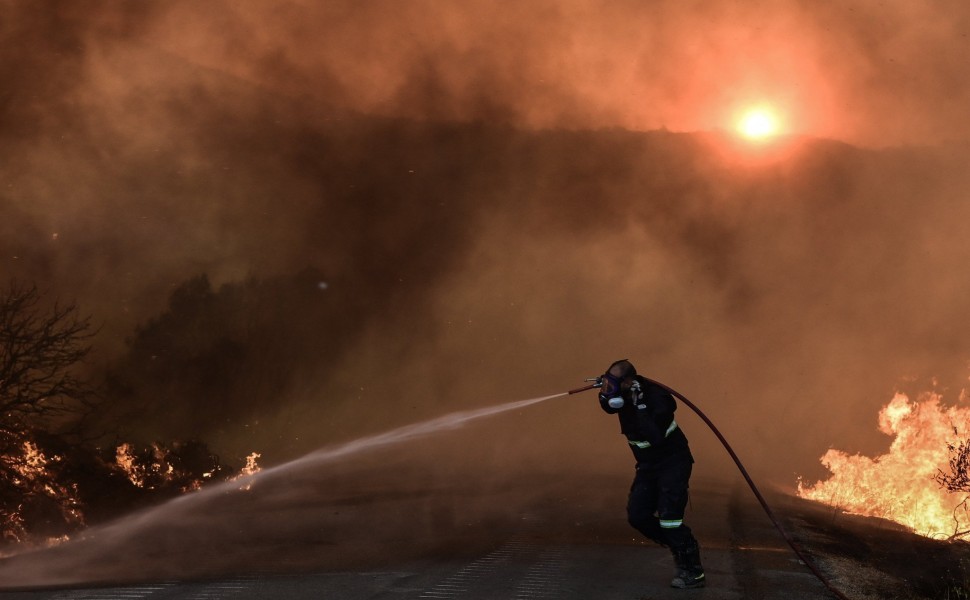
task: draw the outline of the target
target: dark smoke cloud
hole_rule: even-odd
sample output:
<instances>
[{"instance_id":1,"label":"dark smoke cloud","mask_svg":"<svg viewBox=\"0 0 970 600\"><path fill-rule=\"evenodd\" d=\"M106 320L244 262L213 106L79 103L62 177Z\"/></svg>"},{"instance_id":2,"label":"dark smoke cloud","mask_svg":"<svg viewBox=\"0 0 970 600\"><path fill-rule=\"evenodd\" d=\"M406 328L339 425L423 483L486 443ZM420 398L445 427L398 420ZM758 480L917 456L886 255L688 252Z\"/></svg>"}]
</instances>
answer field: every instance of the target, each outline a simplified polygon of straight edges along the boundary
<instances>
[{"instance_id":1,"label":"dark smoke cloud","mask_svg":"<svg viewBox=\"0 0 970 600\"><path fill-rule=\"evenodd\" d=\"M104 324L97 349L104 363L124 355L135 328L166 310L171 292L191 277L207 273L215 288L248 278L285 278L313 266L326 281L327 316L342 326L320 328L320 339L335 346L315 373L289 377L261 413L259 435L224 434L235 452L277 446L292 454L334 437L372 431L464 406L550 393L596 373L620 356L704 403L749 456L777 455L784 446L792 459L762 467L784 480L811 465L825 447L856 438L861 449L882 443L871 422L901 376L955 375L963 366L963 191L962 146L872 151L846 145L923 144L966 136L965 7L955 2L937 12L913 6L697 3L530 3L496 12L489 2L429 3L109 3L82 10L69 3L3 3L4 52L0 184L3 273L33 279L82 303ZM795 141L789 157L760 162L718 136L671 133L728 127L735 107L762 95L786 108L794 131L843 141ZM612 422L576 398L511 433L549 451L595 422L595 440L618 446L614 460L627 461ZM698 424L684 416L702 456L715 455Z\"/></svg>"}]
</instances>

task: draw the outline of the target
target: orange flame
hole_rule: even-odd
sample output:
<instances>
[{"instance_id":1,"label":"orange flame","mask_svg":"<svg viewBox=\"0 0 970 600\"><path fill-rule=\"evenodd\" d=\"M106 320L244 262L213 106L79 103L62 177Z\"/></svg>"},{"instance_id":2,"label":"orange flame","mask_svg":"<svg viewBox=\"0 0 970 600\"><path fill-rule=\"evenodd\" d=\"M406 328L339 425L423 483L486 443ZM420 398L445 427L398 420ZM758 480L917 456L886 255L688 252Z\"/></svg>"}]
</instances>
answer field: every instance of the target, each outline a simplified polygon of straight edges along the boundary
<instances>
[{"instance_id":1,"label":"orange flame","mask_svg":"<svg viewBox=\"0 0 970 600\"><path fill-rule=\"evenodd\" d=\"M182 466L175 466L179 461L173 450L156 443L139 453L130 443L124 443L116 447L115 465L135 487L152 490L169 488L175 486L182 493L201 489L205 480L214 478L217 469L203 472L197 476Z\"/></svg>"},{"instance_id":2,"label":"orange flame","mask_svg":"<svg viewBox=\"0 0 970 600\"><path fill-rule=\"evenodd\" d=\"M234 481L242 479L248 482L241 486L239 490L248 491L252 486L252 475L259 472L261 470L256 461L261 457L260 453L254 452L246 457L246 465L240 469L240 473L230 481Z\"/></svg>"},{"instance_id":3,"label":"orange flame","mask_svg":"<svg viewBox=\"0 0 970 600\"><path fill-rule=\"evenodd\" d=\"M26 435L8 435L0 455L0 477L8 494L0 505L0 544L7 543L52 546L69 539L64 530L73 531L85 525L78 482L72 480L71 466L64 456L45 451L39 443ZM125 476L132 486L166 496L174 492L188 492L201 489L206 482L223 479L223 468L204 445L177 443L169 447L159 443L141 448L129 443L122 443L115 448L114 463L106 466ZM260 470L257 460L261 454L254 452L246 457L246 463L235 479L249 478ZM46 537L36 531L43 527L50 532L52 523L59 530ZM243 482L242 489L250 489L252 480ZM10 555L0 549L0 558ZM61 518L51 520L49 516L59 514Z\"/></svg>"},{"instance_id":4,"label":"orange flame","mask_svg":"<svg viewBox=\"0 0 970 600\"><path fill-rule=\"evenodd\" d=\"M84 525L84 519L76 485L63 485L57 481L57 475L50 468L64 459L60 456L55 455L48 457L33 440L27 439L19 443L19 452L12 452L2 457L4 464L13 475L9 482L18 489L23 497L40 497L49 499L61 514L65 523L76 525ZM3 538L10 541L24 542L30 537L22 512L25 504L21 503L14 510L0 510L0 532ZM66 535L55 538L47 538L46 545L52 545L66 539Z\"/></svg>"},{"instance_id":5,"label":"orange flame","mask_svg":"<svg viewBox=\"0 0 970 600\"><path fill-rule=\"evenodd\" d=\"M132 452L132 446L127 443L123 443L116 448L116 457L115 461L119 468L127 477L132 484L140 488L145 486L146 479L144 471L138 465Z\"/></svg>"},{"instance_id":6,"label":"orange flame","mask_svg":"<svg viewBox=\"0 0 970 600\"><path fill-rule=\"evenodd\" d=\"M246 465L241 470L241 475L253 475L261 470L257 463L257 459L261 457L260 453L253 452L246 457Z\"/></svg>"},{"instance_id":7,"label":"orange flame","mask_svg":"<svg viewBox=\"0 0 970 600\"><path fill-rule=\"evenodd\" d=\"M929 537L966 538L970 533L970 516L967 511L967 495L949 493L936 482L935 476L948 466L950 447L961 432L970 432L970 408L944 407L940 404L941 397L934 393L922 393L914 403L905 395L898 392L891 401L880 410L878 422L880 431L894 437L888 452L875 458L849 454L832 448L821 457L821 462L833 475L828 479L806 487L800 480L797 492L799 496L834 506L852 514L885 518L907 526L916 533Z\"/></svg>"}]
</instances>

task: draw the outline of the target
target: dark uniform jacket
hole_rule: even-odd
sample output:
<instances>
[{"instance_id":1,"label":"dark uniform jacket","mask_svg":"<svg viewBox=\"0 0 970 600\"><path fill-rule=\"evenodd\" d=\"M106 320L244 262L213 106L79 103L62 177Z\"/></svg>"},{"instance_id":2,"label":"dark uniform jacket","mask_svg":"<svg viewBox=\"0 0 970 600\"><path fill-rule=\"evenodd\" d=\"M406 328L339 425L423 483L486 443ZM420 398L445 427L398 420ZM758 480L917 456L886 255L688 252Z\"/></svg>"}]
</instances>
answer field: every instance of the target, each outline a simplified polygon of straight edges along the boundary
<instances>
[{"instance_id":1,"label":"dark uniform jacket","mask_svg":"<svg viewBox=\"0 0 970 600\"><path fill-rule=\"evenodd\" d=\"M640 386L642 395L638 398L625 393L623 406L617 409L610 407L604 399L600 398L600 403L603 410L610 414L618 414L622 433L625 435L638 463L652 463L677 455L681 455L693 462L686 437L677 425L674 416L676 403L672 395L661 387L648 381L638 375L635 377Z\"/></svg>"}]
</instances>

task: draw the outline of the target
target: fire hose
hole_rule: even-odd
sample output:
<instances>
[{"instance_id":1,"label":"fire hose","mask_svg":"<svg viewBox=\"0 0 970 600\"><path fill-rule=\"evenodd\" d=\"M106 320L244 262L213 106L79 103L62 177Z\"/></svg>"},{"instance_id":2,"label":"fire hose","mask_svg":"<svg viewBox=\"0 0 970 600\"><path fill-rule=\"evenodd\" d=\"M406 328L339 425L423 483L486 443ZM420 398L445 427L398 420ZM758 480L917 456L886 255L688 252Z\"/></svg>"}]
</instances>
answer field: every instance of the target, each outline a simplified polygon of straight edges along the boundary
<instances>
[{"instance_id":1,"label":"fire hose","mask_svg":"<svg viewBox=\"0 0 970 600\"><path fill-rule=\"evenodd\" d=\"M658 386L677 398L698 415L716 436L733 460L745 480L772 523L795 554L829 591L841 600L849 600L822 572L781 524L735 452L725 438L710 419L691 401L675 390L657 381L647 378L643 378L648 382ZM603 386L600 378L586 379L595 383L569 391L570 395Z\"/></svg>"}]
</instances>

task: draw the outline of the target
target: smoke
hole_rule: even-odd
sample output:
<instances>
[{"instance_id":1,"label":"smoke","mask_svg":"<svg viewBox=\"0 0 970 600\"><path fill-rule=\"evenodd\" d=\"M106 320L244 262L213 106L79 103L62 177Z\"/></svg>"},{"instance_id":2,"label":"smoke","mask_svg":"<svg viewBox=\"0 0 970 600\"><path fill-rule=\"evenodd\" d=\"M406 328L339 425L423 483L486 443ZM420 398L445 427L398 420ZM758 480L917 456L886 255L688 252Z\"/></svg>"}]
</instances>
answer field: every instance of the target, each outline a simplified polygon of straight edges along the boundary
<instances>
[{"instance_id":1,"label":"smoke","mask_svg":"<svg viewBox=\"0 0 970 600\"><path fill-rule=\"evenodd\" d=\"M498 121L534 127L624 127L643 129L705 130L725 126L745 104L768 102L786 112L793 132L879 145L966 136L964 112L969 82L961 61L967 50L967 8L956 0L930 6L888 5L869 1L831 7L793 0L766 5L717 2L535 2L498 11L487 1L455 3L426 0L402 6L393 2L289 2L283 10L279 5L218 3L168 5L144 39L184 58L310 102L393 116Z\"/></svg>"},{"instance_id":2,"label":"smoke","mask_svg":"<svg viewBox=\"0 0 970 600\"><path fill-rule=\"evenodd\" d=\"M887 441L869 434L871 420L896 387L935 378L940 386L959 387L966 376L965 171L969 79L965 70L967 7L958 2L921 6L868 3L822 7L816 3L532 2L496 11L491 2L427 2L109 3L82 10L67 2L0 3L3 46L0 101L0 270L77 300L102 325L92 371L153 360L128 344L170 312L173 292L204 273L215 295L243 282L262 282L250 322L240 317L224 330L230 345L185 335L183 356L204 357L210 348L238 348L246 360L197 361L192 372L247 382L245 403L223 393L165 394L174 414L207 415L191 429L230 456L260 451L273 463L333 441L378 432L454 410L563 391L622 357L702 405L753 468L785 484L809 472L829 445L866 452ZM455 445L488 449L490 469L560 464L565 479L579 469L627 469L630 461L613 420L598 411L591 394L557 401ZM775 147L747 149L724 134L737 111L754 101L777 105L793 137ZM700 474L728 476L723 455L695 418L677 414L694 447ZM138 417L147 436L179 433L149 414ZM185 371L171 370L147 379L180 381ZM288 335L264 344L274 323Z\"/></svg>"}]
</instances>

